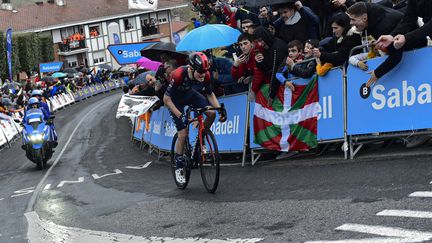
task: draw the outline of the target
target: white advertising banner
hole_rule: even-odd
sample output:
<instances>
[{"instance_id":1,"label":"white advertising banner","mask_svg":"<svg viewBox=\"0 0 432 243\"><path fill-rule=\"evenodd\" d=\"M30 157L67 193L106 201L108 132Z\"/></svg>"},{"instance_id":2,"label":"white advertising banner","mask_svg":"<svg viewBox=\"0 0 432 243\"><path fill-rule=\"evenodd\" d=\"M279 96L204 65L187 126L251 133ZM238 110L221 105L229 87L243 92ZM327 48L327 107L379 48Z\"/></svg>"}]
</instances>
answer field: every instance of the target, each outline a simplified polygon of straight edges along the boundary
<instances>
[{"instance_id":1,"label":"white advertising banner","mask_svg":"<svg viewBox=\"0 0 432 243\"><path fill-rule=\"evenodd\" d=\"M158 2L158 0L128 0L128 8L131 9L150 10L157 10Z\"/></svg>"},{"instance_id":2,"label":"white advertising banner","mask_svg":"<svg viewBox=\"0 0 432 243\"><path fill-rule=\"evenodd\" d=\"M120 101L117 112L116 117L117 119L122 116L131 117L137 117L147 112L159 99L157 96L138 96L125 94Z\"/></svg>"},{"instance_id":3,"label":"white advertising banner","mask_svg":"<svg viewBox=\"0 0 432 243\"><path fill-rule=\"evenodd\" d=\"M12 123L13 122L9 119L7 120L0 120L1 129L2 129L8 141L12 140L15 135L19 133L18 132Z\"/></svg>"}]
</instances>

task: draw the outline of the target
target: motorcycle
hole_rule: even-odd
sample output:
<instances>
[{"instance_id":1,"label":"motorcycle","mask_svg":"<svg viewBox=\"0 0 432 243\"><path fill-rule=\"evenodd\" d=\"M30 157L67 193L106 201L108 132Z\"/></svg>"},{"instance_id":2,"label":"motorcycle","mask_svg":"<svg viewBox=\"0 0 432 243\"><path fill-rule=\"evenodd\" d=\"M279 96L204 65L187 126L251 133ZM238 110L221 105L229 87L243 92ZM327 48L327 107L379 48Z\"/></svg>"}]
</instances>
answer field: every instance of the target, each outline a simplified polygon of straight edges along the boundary
<instances>
[{"instance_id":1,"label":"motorcycle","mask_svg":"<svg viewBox=\"0 0 432 243\"><path fill-rule=\"evenodd\" d=\"M51 158L53 154L56 141L54 141L54 135L52 130L50 126L53 122L55 116L51 115L47 121L44 121L44 117L42 111L34 108L27 111L26 115L23 119L21 125L24 129L22 131L22 139L23 143L22 147L26 152L26 157L32 162L36 163L38 169L43 169L46 165L47 161Z\"/></svg>"}]
</instances>

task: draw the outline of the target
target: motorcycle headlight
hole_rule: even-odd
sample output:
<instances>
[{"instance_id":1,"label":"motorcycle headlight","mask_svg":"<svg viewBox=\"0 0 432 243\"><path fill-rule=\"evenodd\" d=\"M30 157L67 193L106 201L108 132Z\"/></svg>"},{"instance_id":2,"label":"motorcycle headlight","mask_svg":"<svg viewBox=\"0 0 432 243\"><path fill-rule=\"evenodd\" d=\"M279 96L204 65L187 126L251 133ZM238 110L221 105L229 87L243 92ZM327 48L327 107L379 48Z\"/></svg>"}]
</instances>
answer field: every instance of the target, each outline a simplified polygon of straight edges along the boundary
<instances>
[{"instance_id":1,"label":"motorcycle headlight","mask_svg":"<svg viewBox=\"0 0 432 243\"><path fill-rule=\"evenodd\" d=\"M43 140L43 134L37 134L33 135L30 135L29 137L31 141L35 142L39 142Z\"/></svg>"}]
</instances>

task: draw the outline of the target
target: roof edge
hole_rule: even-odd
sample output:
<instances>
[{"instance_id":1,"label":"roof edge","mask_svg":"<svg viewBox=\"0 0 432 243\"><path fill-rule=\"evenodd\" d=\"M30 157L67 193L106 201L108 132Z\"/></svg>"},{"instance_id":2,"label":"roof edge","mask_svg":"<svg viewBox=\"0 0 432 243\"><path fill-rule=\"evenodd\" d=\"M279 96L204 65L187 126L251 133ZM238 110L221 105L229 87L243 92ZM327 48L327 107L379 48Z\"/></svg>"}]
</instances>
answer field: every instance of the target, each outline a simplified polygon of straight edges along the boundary
<instances>
[{"instance_id":1,"label":"roof edge","mask_svg":"<svg viewBox=\"0 0 432 243\"><path fill-rule=\"evenodd\" d=\"M187 4L183 4L175 6L162 8L161 9L144 11L140 11L126 14L112 15L107 16L88 20L83 22L71 22L63 24L57 25L48 26L46 27L29 29L27 30L17 31L14 33L21 33L38 32L42 32L49 31L62 28L74 26L78 24L85 25L85 24L89 24L97 22L101 22L113 19L117 19L126 17L130 17L146 13L150 13L162 11L170 10L187 7L190 6Z\"/></svg>"}]
</instances>

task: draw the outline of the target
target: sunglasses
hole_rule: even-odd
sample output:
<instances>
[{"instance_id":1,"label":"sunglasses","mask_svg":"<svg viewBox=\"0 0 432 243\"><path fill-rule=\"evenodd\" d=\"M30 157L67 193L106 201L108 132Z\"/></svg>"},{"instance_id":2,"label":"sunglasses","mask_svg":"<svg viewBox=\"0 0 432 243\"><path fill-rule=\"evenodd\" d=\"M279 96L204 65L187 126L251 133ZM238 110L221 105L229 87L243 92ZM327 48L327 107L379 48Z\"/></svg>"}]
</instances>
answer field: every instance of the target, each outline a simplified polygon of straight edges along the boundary
<instances>
[{"instance_id":1,"label":"sunglasses","mask_svg":"<svg viewBox=\"0 0 432 243\"><path fill-rule=\"evenodd\" d=\"M204 74L209 70L194 70L200 74Z\"/></svg>"}]
</instances>

